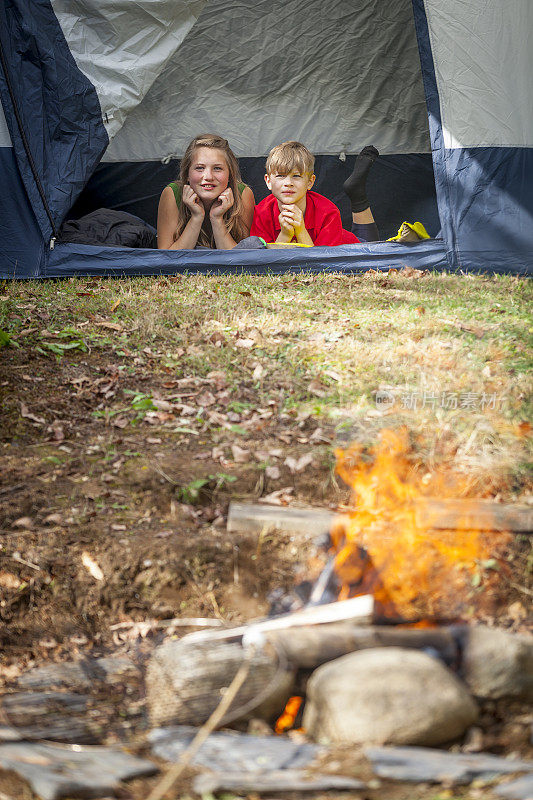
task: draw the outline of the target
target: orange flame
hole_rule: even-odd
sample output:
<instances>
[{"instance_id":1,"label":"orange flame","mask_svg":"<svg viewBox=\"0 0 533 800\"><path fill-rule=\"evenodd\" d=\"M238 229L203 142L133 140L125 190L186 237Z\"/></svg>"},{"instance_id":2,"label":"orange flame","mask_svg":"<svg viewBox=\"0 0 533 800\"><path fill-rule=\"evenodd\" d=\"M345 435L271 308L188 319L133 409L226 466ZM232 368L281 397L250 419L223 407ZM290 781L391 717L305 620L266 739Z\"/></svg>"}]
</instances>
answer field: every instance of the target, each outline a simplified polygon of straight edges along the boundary
<instances>
[{"instance_id":1,"label":"orange flame","mask_svg":"<svg viewBox=\"0 0 533 800\"><path fill-rule=\"evenodd\" d=\"M277 734L281 734L293 728L295 722L303 700L303 698L299 696L291 696L288 700L284 710L276 722L274 730Z\"/></svg>"},{"instance_id":2,"label":"orange flame","mask_svg":"<svg viewBox=\"0 0 533 800\"><path fill-rule=\"evenodd\" d=\"M451 616L460 612L476 584L475 576L486 561L508 538L506 534L488 534L468 528L468 519L453 531L443 530L435 531L421 526L417 518L417 509L431 497L460 496L467 490L448 471L421 477L410 457L406 430L400 433L382 430L380 443L365 458L361 444L353 444L346 450L337 450L337 472L352 489L351 507L348 523L337 523L331 532L333 546L336 553L335 568L342 585L339 600L371 591L383 610L392 610L407 618L413 618L413 611L422 616Z\"/></svg>"}]
</instances>

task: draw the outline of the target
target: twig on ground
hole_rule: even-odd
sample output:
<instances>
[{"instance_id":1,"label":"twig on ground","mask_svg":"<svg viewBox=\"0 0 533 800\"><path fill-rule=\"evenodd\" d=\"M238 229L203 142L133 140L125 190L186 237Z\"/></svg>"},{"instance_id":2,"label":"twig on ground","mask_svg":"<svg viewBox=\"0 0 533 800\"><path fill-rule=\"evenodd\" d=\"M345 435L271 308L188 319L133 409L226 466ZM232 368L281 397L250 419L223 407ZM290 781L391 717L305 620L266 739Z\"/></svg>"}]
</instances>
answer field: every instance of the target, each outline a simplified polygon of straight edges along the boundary
<instances>
[{"instance_id":1,"label":"twig on ground","mask_svg":"<svg viewBox=\"0 0 533 800\"><path fill-rule=\"evenodd\" d=\"M11 555L12 559L18 563L22 564L37 571L42 571L41 567L30 562L22 558L19 553L16 552Z\"/></svg>"},{"instance_id":2,"label":"twig on ground","mask_svg":"<svg viewBox=\"0 0 533 800\"><path fill-rule=\"evenodd\" d=\"M183 754L179 762L172 767L154 788L146 800L161 800L166 792L170 790L184 770L190 763L202 745L224 718L239 690L248 676L251 662L255 651L254 646L248 649L246 660L242 663L229 686L225 692L220 703L198 732L187 749Z\"/></svg>"},{"instance_id":3,"label":"twig on ground","mask_svg":"<svg viewBox=\"0 0 533 800\"><path fill-rule=\"evenodd\" d=\"M533 591L524 586L523 586L512 581L509 581L509 584L513 587L525 594L531 597L533 597Z\"/></svg>"},{"instance_id":4,"label":"twig on ground","mask_svg":"<svg viewBox=\"0 0 533 800\"><path fill-rule=\"evenodd\" d=\"M121 630L133 628L140 625L146 625L152 628L183 627L219 627L223 624L220 619L204 618L173 618L162 620L150 620L139 622L123 622L114 624L109 627L111 631Z\"/></svg>"}]
</instances>

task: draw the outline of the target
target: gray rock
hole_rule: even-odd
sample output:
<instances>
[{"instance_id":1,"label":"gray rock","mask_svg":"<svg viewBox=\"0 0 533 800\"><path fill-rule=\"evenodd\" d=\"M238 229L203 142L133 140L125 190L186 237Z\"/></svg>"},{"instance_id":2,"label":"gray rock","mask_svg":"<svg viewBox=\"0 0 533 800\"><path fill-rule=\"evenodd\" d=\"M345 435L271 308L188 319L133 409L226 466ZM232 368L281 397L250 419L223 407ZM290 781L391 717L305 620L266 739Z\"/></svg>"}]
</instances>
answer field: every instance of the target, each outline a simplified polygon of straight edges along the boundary
<instances>
[{"instance_id":1,"label":"gray rock","mask_svg":"<svg viewBox=\"0 0 533 800\"><path fill-rule=\"evenodd\" d=\"M379 777L400 780L420 782L450 782L458 784L466 784L477 778L489 779L498 775L526 771L533 771L533 762L511 760L488 754L459 754L419 747L367 747L364 751L365 756L371 761L373 770Z\"/></svg>"},{"instance_id":2,"label":"gray rock","mask_svg":"<svg viewBox=\"0 0 533 800\"><path fill-rule=\"evenodd\" d=\"M530 774L507 783L503 783L493 788L494 793L501 797L508 798L508 800L532 800L533 796L533 774Z\"/></svg>"},{"instance_id":3,"label":"gray rock","mask_svg":"<svg viewBox=\"0 0 533 800\"><path fill-rule=\"evenodd\" d=\"M95 798L114 795L121 781L151 775L157 773L157 768L152 762L132 756L118 749L103 747L78 748L55 746L42 743L11 743L0 745L0 766L6 770L12 770L30 783L34 792L43 800L58 800L65 797Z\"/></svg>"},{"instance_id":4,"label":"gray rock","mask_svg":"<svg viewBox=\"0 0 533 800\"><path fill-rule=\"evenodd\" d=\"M236 732L222 731L211 734L202 746L192 761L194 765L207 767L221 773L228 771L243 773L250 772L272 771L305 767L323 752L323 748L314 744L294 742L284 736L254 736ZM156 756L169 761L178 761L197 733L198 729L190 726L175 726L151 731L148 738L152 745L152 751Z\"/></svg>"},{"instance_id":5,"label":"gray rock","mask_svg":"<svg viewBox=\"0 0 533 800\"><path fill-rule=\"evenodd\" d=\"M302 725L315 740L342 743L370 744L376 743L436 745L449 741L461 735L477 719L478 709L462 682L441 663L425 653L399 648L392 647L370 649L349 654L322 666L314 672L307 686L307 701Z\"/></svg>"},{"instance_id":6,"label":"gray rock","mask_svg":"<svg viewBox=\"0 0 533 800\"><path fill-rule=\"evenodd\" d=\"M335 791L356 791L366 789L365 784L357 780L340 776L315 774L309 775L302 770L294 770L290 769L257 774L230 772L222 774L216 773L207 773L197 776L193 783L194 792L201 795L221 791L227 791L239 794L280 792Z\"/></svg>"},{"instance_id":7,"label":"gray rock","mask_svg":"<svg viewBox=\"0 0 533 800\"><path fill-rule=\"evenodd\" d=\"M462 676L474 695L483 698L515 697L533 701L533 636L528 634L519 634L480 625L467 628L463 644Z\"/></svg>"}]
</instances>

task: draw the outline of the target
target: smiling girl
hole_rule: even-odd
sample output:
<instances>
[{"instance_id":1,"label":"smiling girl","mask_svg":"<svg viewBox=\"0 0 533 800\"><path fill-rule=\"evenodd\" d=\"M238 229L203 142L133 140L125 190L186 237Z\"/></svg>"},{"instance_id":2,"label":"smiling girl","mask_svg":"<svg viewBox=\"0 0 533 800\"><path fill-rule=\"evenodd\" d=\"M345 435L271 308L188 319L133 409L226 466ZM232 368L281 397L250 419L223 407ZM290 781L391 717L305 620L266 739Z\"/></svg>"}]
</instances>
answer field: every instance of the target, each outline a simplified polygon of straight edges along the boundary
<instances>
[{"instance_id":1,"label":"smiling girl","mask_svg":"<svg viewBox=\"0 0 533 800\"><path fill-rule=\"evenodd\" d=\"M158 248L176 250L193 249L197 246L225 250L232 249L249 235L255 202L251 189L242 182L237 160L226 139L214 134L199 135L190 142L181 161L179 179L165 187L160 198L157 224Z\"/></svg>"}]
</instances>

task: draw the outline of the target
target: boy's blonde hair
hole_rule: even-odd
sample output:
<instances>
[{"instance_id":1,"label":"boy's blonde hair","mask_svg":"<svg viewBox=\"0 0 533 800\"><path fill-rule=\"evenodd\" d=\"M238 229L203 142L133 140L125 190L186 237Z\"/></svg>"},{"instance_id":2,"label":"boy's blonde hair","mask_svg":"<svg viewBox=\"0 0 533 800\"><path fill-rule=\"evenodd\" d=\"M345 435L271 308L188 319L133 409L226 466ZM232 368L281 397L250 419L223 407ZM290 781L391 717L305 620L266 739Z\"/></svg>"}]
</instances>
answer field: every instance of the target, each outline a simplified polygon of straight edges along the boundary
<instances>
[{"instance_id":1,"label":"boy's blonde hair","mask_svg":"<svg viewBox=\"0 0 533 800\"><path fill-rule=\"evenodd\" d=\"M313 175L315 158L311 152L301 143L297 141L287 141L273 148L268 155L266 163L266 173L269 175L274 174L287 175L292 172L296 171Z\"/></svg>"}]
</instances>

